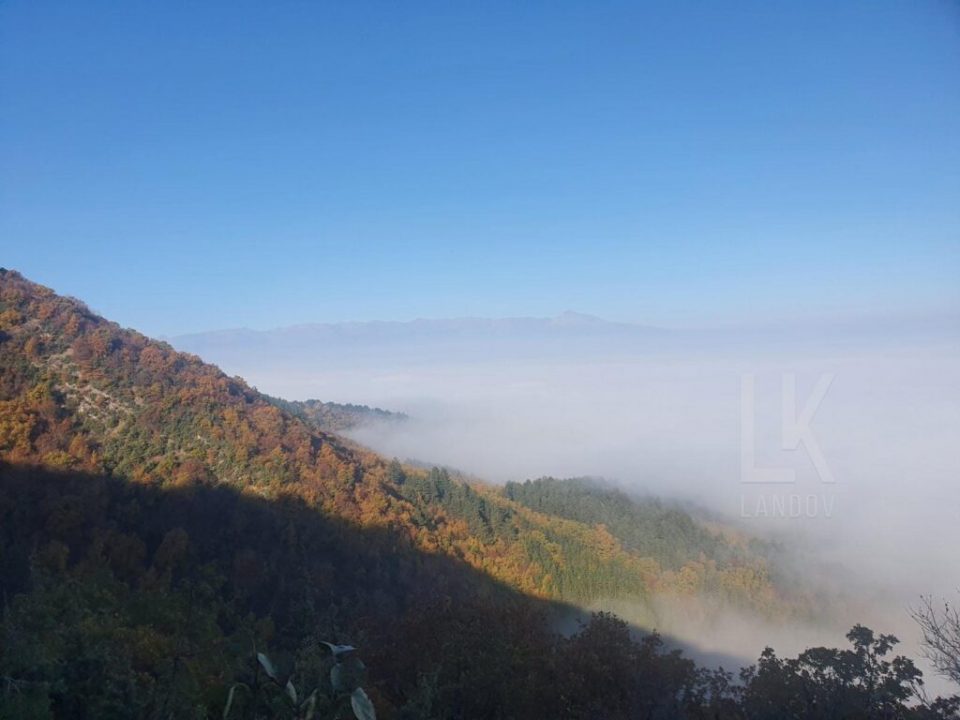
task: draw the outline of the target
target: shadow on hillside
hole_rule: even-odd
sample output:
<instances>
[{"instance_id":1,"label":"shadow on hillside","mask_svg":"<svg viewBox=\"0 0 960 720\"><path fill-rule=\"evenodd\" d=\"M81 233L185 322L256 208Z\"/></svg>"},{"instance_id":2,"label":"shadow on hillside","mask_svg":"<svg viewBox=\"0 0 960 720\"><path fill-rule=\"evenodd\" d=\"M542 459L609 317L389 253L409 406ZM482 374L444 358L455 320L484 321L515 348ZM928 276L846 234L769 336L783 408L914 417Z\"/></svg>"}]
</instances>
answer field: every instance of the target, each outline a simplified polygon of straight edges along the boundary
<instances>
[{"instance_id":1,"label":"shadow on hillside","mask_svg":"<svg viewBox=\"0 0 960 720\"><path fill-rule=\"evenodd\" d=\"M31 558L45 543L62 542L69 550L68 567L84 558L96 544L102 545L102 555L120 578L130 581L157 564L158 552L171 531L182 530L188 539L184 557L177 562L178 569L211 563L222 572L231 592L257 614L281 613L296 589L308 585L331 597L349 595L366 610L371 602L380 613L398 616L421 603L468 596L496 603L509 603L523 597L541 608L571 609L528 598L448 555L420 551L401 531L383 527L361 527L324 513L291 496L268 499L225 485L192 485L185 487L155 487L97 475L0 464L0 540L4 549L0 588L7 598L27 587Z\"/></svg>"},{"instance_id":2,"label":"shadow on hillside","mask_svg":"<svg viewBox=\"0 0 960 720\"><path fill-rule=\"evenodd\" d=\"M373 679L386 695L400 699L439 660L463 667L462 674L477 673L485 654L494 668L510 655L548 653L554 628L573 626L587 615L573 606L528 597L453 557L419 550L402 530L354 525L311 508L299 498L285 497L269 500L222 484L158 488L103 476L0 464L0 611L17 595L31 590L38 564L66 576L88 575L108 568L113 577L134 588L167 577L167 587L189 584L213 588L220 625L228 625L249 614L271 621L270 647L293 654L308 637L360 645ZM504 682L496 676L468 682Z\"/></svg>"}]
</instances>

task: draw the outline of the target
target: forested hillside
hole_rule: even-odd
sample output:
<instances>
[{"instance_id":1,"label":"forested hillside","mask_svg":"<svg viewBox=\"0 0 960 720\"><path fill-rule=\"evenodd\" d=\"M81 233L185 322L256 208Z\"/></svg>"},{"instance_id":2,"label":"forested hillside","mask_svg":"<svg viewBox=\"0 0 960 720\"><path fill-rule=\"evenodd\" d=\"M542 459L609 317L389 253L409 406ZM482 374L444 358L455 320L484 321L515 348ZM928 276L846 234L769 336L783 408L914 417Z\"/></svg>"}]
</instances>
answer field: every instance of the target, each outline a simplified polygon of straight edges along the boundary
<instances>
[{"instance_id":1,"label":"forested hillside","mask_svg":"<svg viewBox=\"0 0 960 720\"><path fill-rule=\"evenodd\" d=\"M304 401L292 401L269 397L271 402L282 409L310 423L320 430L325 432L340 433L366 425L378 423L391 423L402 422L408 419L405 414L357 404L328 402L312 399Z\"/></svg>"},{"instance_id":2,"label":"forested hillside","mask_svg":"<svg viewBox=\"0 0 960 720\"><path fill-rule=\"evenodd\" d=\"M637 499L616 488L607 486L595 479L579 478L564 480L543 478L522 483L508 482L504 490L504 496L536 511L593 525L604 525L625 548L654 559L664 568L679 571L686 563L706 557L723 565L751 561L750 549L762 550L762 543L755 540L743 545L731 543L727 538L708 530L683 509L665 504L657 498Z\"/></svg>"},{"instance_id":3,"label":"forested hillside","mask_svg":"<svg viewBox=\"0 0 960 720\"><path fill-rule=\"evenodd\" d=\"M637 642L622 623L602 615L571 639L554 635L551 620L601 597L629 597L641 603L652 594L709 597L767 614L790 614L798 607L769 581L763 557L706 530L682 512L638 505L611 512L605 494L578 482L543 481L501 489L463 482L441 469L423 470L389 461L339 440L302 406L283 407L211 365L100 318L78 301L59 296L13 272L0 273L0 718L219 717L238 681L249 691L236 695L230 717L293 717L282 692L272 695L252 658L266 650L299 687L319 684L318 717L332 717L337 692L320 681L332 664L320 640L357 644L370 672L364 683L381 716L414 718L561 717L771 717L769 693L779 692L805 669L768 657L745 681L757 691L756 712L746 713L748 698L721 674L705 673L678 654L665 652L655 636ZM895 707L910 696L912 665L850 667L843 700L852 708ZM858 672L885 679L884 692L862 692ZM858 635L853 641L873 649L874 638Z\"/></svg>"},{"instance_id":4,"label":"forested hillside","mask_svg":"<svg viewBox=\"0 0 960 720\"><path fill-rule=\"evenodd\" d=\"M278 403L197 359L97 317L77 301L62 298L9 272L3 275L1 356L4 367L0 448L7 462L105 474L162 488L223 484L268 499L294 496L328 515L367 527L386 528L408 538L419 548L456 557L521 591L541 597L582 602L610 596L642 597L651 592L712 593L764 612L786 612L788 605L767 580L763 560L745 553L722 553L725 541L696 526L683 512L657 519L655 533L670 533L655 552L622 535L629 518L612 529L597 516L574 517L554 507L526 507L489 488L468 486L442 470L426 471L402 466L347 445L320 428L326 423L322 404Z\"/></svg>"}]
</instances>

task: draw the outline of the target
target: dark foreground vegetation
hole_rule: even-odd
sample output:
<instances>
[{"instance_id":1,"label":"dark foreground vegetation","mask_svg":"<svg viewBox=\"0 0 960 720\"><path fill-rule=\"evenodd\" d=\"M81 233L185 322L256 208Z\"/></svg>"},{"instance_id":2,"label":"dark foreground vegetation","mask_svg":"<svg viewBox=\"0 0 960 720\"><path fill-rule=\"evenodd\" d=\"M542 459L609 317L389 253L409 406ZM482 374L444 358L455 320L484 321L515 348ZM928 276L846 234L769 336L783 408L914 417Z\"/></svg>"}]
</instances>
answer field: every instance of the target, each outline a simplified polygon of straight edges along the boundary
<instances>
[{"instance_id":1,"label":"dark foreground vegetation","mask_svg":"<svg viewBox=\"0 0 960 720\"><path fill-rule=\"evenodd\" d=\"M364 684L382 718L954 718L957 701L922 702L920 674L911 661L894 654L895 639L858 626L851 631L847 649L814 648L791 660L767 651L755 665L737 674L700 668L678 651L667 650L658 635L639 635L613 616L596 614L576 633L566 638L551 629L563 607L526 597L447 557L421 552L392 535L331 520L295 500L264 501L225 487L194 486L163 490L92 475L5 466L0 469L0 534L3 611L0 630L0 718L219 718L231 687L239 681L259 692L237 694L230 717L294 717L281 692L272 692L254 658L262 650L299 686L320 685L317 717L329 717L335 693L326 679L333 659L321 641L327 638L359 646L369 671Z\"/></svg>"}]
</instances>

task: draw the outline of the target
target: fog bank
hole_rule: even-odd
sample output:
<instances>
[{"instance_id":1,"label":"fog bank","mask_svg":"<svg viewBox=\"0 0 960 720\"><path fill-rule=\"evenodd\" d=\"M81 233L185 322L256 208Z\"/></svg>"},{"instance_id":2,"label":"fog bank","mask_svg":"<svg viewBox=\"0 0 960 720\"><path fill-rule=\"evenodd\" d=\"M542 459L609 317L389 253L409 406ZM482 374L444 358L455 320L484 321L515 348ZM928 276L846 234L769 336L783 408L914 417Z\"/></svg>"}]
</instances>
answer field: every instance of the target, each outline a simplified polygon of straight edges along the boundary
<instances>
[{"instance_id":1,"label":"fog bank","mask_svg":"<svg viewBox=\"0 0 960 720\"><path fill-rule=\"evenodd\" d=\"M571 314L552 319L476 320L312 326L260 333L241 331L174 339L179 348L194 351L273 395L369 404L409 414L410 422L357 429L353 438L387 455L448 465L497 482L545 476L603 476L635 491L692 501L752 532L777 538L797 549L797 572L853 589L854 604L838 613L904 636L904 651L917 657L916 638L904 608L922 593L952 595L960 583L960 325L952 318L835 324L826 326L682 332L622 325ZM750 468L778 469L784 484L747 483ZM746 652L719 635L706 643L711 651ZM824 640L803 632L796 648ZM749 619L730 620L745 629Z\"/></svg>"}]
</instances>

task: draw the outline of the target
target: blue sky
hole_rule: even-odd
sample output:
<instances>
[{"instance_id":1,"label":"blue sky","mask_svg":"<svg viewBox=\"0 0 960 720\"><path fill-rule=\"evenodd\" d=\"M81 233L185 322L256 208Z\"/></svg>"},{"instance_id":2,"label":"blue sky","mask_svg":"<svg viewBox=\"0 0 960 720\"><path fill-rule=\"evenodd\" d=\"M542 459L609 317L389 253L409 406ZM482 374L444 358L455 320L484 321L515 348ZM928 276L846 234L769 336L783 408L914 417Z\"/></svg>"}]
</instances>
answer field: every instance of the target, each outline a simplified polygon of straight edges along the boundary
<instances>
[{"instance_id":1,"label":"blue sky","mask_svg":"<svg viewBox=\"0 0 960 720\"><path fill-rule=\"evenodd\" d=\"M72 2L6 0L0 4L0 263L87 302L108 317L156 335L237 326L263 328L300 322L475 315L552 315L567 309L658 325L695 325L892 314L960 313L960 5L943 1L570 3Z\"/></svg>"}]
</instances>

